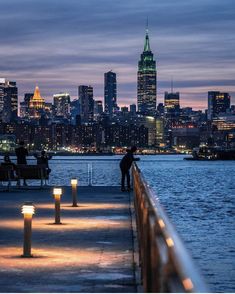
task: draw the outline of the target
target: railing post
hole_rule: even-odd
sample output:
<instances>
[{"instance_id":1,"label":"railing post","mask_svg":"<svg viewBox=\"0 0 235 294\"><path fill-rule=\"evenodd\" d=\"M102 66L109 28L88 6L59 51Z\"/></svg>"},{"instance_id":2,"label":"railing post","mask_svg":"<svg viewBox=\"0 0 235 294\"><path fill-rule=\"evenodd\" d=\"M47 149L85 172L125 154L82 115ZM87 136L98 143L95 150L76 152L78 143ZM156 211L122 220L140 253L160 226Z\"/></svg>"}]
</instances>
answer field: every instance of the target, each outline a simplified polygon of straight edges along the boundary
<instances>
[{"instance_id":1,"label":"railing post","mask_svg":"<svg viewBox=\"0 0 235 294\"><path fill-rule=\"evenodd\" d=\"M92 163L88 163L88 186L92 186Z\"/></svg>"}]
</instances>

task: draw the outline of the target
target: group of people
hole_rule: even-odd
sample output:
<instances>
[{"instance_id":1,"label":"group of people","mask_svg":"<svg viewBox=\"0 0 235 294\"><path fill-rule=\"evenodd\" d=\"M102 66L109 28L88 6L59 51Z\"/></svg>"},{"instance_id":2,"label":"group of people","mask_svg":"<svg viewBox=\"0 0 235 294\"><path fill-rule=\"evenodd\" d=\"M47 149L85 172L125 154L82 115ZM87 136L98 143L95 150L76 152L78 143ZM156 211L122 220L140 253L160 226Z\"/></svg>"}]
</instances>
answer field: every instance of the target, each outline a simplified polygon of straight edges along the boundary
<instances>
[{"instance_id":1,"label":"group of people","mask_svg":"<svg viewBox=\"0 0 235 294\"><path fill-rule=\"evenodd\" d=\"M132 149L128 149L127 152L120 162L121 176L121 191L125 192L126 191L130 191L131 189L130 178L130 169L133 162L133 161L137 161L140 159L134 157L134 154L137 150L136 146L134 146L130 148ZM19 142L19 147L15 149L15 152L17 160L17 165L27 165L27 157L29 154L27 148L26 149L24 145L25 145L23 141ZM47 155L47 153L43 150L42 150L40 155L36 154L34 154L34 156L37 160L37 164L40 165L44 165L45 168L48 175L50 174L51 170L49 167L49 161L52 157L51 155ZM13 173L16 167L16 166L11 160L9 154L4 155L4 161L1 165L8 166L12 166L13 168ZM24 180L24 185L27 185L25 178ZM125 186L125 185L125 180L127 184L127 186ZM18 180L18 185L20 185L19 181Z\"/></svg>"},{"instance_id":2,"label":"group of people","mask_svg":"<svg viewBox=\"0 0 235 294\"><path fill-rule=\"evenodd\" d=\"M16 157L17 161L17 165L27 165L27 157L29 154L24 142L22 141L18 143L20 144L19 145L15 150ZM45 168L48 175L50 174L51 170L49 167L49 161L52 157L51 155L47 155L47 153L43 150L42 150L40 155L36 154L34 154L34 156L37 160L37 165L44 165ZM10 156L9 154L5 154L3 163L0 164L3 166L9 166L13 167L13 174L16 169L16 164L15 164L11 161ZM25 178L23 184L26 185L27 185ZM20 181L18 179L17 185L20 185Z\"/></svg>"}]
</instances>

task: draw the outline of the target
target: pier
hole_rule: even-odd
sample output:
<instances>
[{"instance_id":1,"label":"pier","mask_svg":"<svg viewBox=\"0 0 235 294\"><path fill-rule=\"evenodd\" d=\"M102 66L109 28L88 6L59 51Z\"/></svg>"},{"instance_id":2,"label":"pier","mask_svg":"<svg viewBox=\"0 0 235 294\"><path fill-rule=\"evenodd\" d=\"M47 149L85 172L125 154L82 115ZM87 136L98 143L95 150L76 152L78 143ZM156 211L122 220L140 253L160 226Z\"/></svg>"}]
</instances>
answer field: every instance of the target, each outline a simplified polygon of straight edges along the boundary
<instances>
[{"instance_id":1,"label":"pier","mask_svg":"<svg viewBox=\"0 0 235 294\"><path fill-rule=\"evenodd\" d=\"M72 207L72 198L71 187L62 187L63 192L61 198L61 224L54 224L54 203L52 187L40 189L35 188L23 190L14 189L10 192L0 192L0 266L1 270L0 287L2 292L165 292L209 292L173 226L136 165L133 166L133 185L134 191L122 193L120 187L102 186L77 187L78 207ZM21 213L21 206L26 201L32 201L35 206L36 211L33 217L32 231L32 258L22 258L23 230L23 217Z\"/></svg>"}]
</instances>

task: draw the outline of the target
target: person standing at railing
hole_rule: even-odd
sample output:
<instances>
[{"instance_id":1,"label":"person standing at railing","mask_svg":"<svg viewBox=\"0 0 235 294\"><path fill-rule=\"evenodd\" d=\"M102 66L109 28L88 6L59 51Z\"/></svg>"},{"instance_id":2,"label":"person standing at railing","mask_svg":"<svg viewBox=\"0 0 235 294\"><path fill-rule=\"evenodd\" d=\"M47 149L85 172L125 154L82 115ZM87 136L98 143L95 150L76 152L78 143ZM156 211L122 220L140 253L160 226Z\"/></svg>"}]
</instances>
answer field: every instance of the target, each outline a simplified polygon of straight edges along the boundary
<instances>
[{"instance_id":1,"label":"person standing at railing","mask_svg":"<svg viewBox=\"0 0 235 294\"><path fill-rule=\"evenodd\" d=\"M47 175L48 177L51 171L51 169L49 167L49 161L52 157L51 155L47 155L45 151L43 149L41 152L41 155L34 154L34 156L37 160L37 164L40 165L44 165L46 169Z\"/></svg>"},{"instance_id":2,"label":"person standing at railing","mask_svg":"<svg viewBox=\"0 0 235 294\"><path fill-rule=\"evenodd\" d=\"M20 141L19 143L19 147L15 149L15 151L17 159L17 164L20 165L22 164L27 165L27 163L26 156L30 155L28 154L28 150L24 147L24 141ZM24 181L24 185L26 186L27 184L25 178ZM20 181L19 182L18 180L17 185L20 185Z\"/></svg>"},{"instance_id":3,"label":"person standing at railing","mask_svg":"<svg viewBox=\"0 0 235 294\"><path fill-rule=\"evenodd\" d=\"M137 148L138 147L134 146L129 150L127 150L127 152L125 156L122 159L120 163L121 175L122 176L121 181L121 191L130 191L131 190L130 181L130 169L133 162L134 161L138 161L141 159L139 158L134 158L134 154L137 150ZM127 180L127 190L125 188L125 177Z\"/></svg>"}]
</instances>

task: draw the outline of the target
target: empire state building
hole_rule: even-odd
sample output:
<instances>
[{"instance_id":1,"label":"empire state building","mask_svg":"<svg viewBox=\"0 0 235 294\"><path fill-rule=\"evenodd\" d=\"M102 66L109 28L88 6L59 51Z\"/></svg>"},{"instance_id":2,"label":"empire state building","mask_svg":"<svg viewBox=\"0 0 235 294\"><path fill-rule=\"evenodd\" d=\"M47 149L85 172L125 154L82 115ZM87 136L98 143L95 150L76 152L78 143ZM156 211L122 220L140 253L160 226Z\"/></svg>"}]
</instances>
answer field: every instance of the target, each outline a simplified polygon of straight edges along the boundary
<instances>
[{"instance_id":1,"label":"empire state building","mask_svg":"<svg viewBox=\"0 0 235 294\"><path fill-rule=\"evenodd\" d=\"M144 114L149 115L154 115L156 108L156 86L157 82L156 73L156 62L154 59L153 53L151 52L149 38L147 29L145 39L144 50L138 63L138 76L137 95L138 111Z\"/></svg>"}]
</instances>

